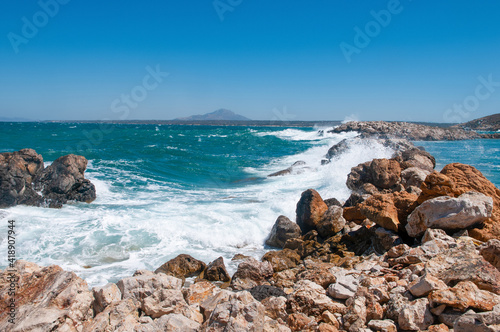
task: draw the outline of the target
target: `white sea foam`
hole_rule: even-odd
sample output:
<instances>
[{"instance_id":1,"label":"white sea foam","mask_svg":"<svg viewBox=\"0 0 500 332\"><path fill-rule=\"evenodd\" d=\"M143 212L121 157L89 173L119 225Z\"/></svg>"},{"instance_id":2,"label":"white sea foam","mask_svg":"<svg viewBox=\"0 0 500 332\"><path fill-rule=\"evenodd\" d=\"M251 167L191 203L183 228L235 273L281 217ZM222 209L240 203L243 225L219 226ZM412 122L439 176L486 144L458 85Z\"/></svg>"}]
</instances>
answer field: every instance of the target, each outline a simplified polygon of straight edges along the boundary
<instances>
[{"instance_id":1,"label":"white sea foam","mask_svg":"<svg viewBox=\"0 0 500 332\"><path fill-rule=\"evenodd\" d=\"M136 269L155 269L166 261L181 253L187 253L208 263L220 256L224 257L230 273L235 272L236 263L229 261L237 252L260 258L265 251L264 242L278 215L285 215L294 221L296 203L300 197L301 192L309 188L316 188L324 199L334 197L344 201L350 194L344 182L351 167L376 157L390 157L393 151L373 142L356 141L340 158L336 158L326 165L320 165L329 147L355 134L321 134L315 131L294 129L287 129L275 132L253 133L257 135L274 135L282 139L313 141L310 149L298 154L278 158L263 166L244 169L250 176L266 179L229 188L183 189L174 185L145 177L138 172L142 160L90 161L86 175L96 186L98 197L92 204L74 203L66 205L61 209L50 209L20 206L6 209L0 219L15 219L17 224L20 258L36 262L42 265L57 264L82 276L92 287L132 275ZM288 167L300 159L308 163L301 173L278 177L267 178L268 174ZM1 247L5 249L6 242L0 233Z\"/></svg>"}]
</instances>

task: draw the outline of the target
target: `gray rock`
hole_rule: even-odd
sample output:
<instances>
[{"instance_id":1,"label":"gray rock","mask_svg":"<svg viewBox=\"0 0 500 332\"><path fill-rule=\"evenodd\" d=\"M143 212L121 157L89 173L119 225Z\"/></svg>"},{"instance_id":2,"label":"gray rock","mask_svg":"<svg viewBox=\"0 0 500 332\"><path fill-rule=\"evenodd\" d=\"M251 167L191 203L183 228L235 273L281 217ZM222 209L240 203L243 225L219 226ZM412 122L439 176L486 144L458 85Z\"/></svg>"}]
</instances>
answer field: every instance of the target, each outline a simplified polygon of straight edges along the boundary
<instances>
[{"instance_id":1,"label":"gray rock","mask_svg":"<svg viewBox=\"0 0 500 332\"><path fill-rule=\"evenodd\" d=\"M300 238L301 234L300 226L285 216L280 215L277 219L271 230L270 234L266 242L267 245L280 248L283 248L288 239Z\"/></svg>"},{"instance_id":2,"label":"gray rock","mask_svg":"<svg viewBox=\"0 0 500 332\"><path fill-rule=\"evenodd\" d=\"M178 331L189 332L195 332L200 331L201 327L199 323L188 318L180 314L173 313L171 314L165 315L155 320L154 324L156 325L157 331L174 332Z\"/></svg>"},{"instance_id":3,"label":"gray rock","mask_svg":"<svg viewBox=\"0 0 500 332\"><path fill-rule=\"evenodd\" d=\"M95 315L103 311L107 306L116 301L121 301L121 293L119 289L116 284L110 283L102 287L93 288L93 293L94 299L93 306Z\"/></svg>"},{"instance_id":4,"label":"gray rock","mask_svg":"<svg viewBox=\"0 0 500 332\"><path fill-rule=\"evenodd\" d=\"M496 305L493 311L478 313L473 312L475 311L469 310L463 315L455 321L453 326L454 332L500 332L500 305Z\"/></svg>"},{"instance_id":5,"label":"gray rock","mask_svg":"<svg viewBox=\"0 0 500 332\"><path fill-rule=\"evenodd\" d=\"M343 211L342 207L335 205L330 206L316 226L319 235L325 238L330 237L341 231L345 227L346 221L343 216Z\"/></svg>"},{"instance_id":6,"label":"gray rock","mask_svg":"<svg viewBox=\"0 0 500 332\"><path fill-rule=\"evenodd\" d=\"M428 200L424 202L419 206L409 215L406 230L410 236L415 237L422 235L427 228L438 228L446 230L458 230L467 228L485 220L491 216L493 206L493 202L492 198L483 194L475 192L467 192L456 198L452 198L448 196L443 196Z\"/></svg>"}]
</instances>

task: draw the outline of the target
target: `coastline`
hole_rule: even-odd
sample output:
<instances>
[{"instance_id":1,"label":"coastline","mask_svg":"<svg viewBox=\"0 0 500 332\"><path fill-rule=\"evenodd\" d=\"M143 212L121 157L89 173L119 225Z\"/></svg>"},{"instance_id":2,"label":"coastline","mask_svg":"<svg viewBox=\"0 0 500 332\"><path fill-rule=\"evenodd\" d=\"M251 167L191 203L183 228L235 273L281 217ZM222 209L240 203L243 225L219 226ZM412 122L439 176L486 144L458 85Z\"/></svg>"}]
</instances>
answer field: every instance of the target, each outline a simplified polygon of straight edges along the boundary
<instances>
[{"instance_id":1,"label":"coastline","mask_svg":"<svg viewBox=\"0 0 500 332\"><path fill-rule=\"evenodd\" d=\"M471 189L493 197L491 213L498 214L498 189L470 166L449 166L445 172L432 172L435 166L433 157L414 149L404 149L390 159L380 159L354 167L347 180L353 195L343 204L321 198L317 192L306 190L297 204L297 215L276 223L274 229L286 239L272 244L285 249L269 252L259 261L244 257L228 286L224 265L211 263L204 267L186 268L185 259L159 271L138 271L135 276L90 291L83 280L57 267L42 268L33 264L19 261L16 266L21 276L19 294L23 294L18 317L23 319L19 329L35 324L50 328L88 331L103 328L118 329L121 325L146 331L174 326L179 329L216 331L225 329L256 331L268 330L357 331L368 328L375 330L422 330L454 327L456 331L466 331L470 320L478 317L488 325L498 325L500 282L497 263L498 234L490 232L491 240L482 231L473 231L476 224L444 231L440 227L430 228L408 239L403 221L419 206L438 197L450 196L457 200ZM183 286L183 279L201 272L208 276L208 267L215 265L215 279ZM461 269L441 264L448 259L454 259ZM463 271L481 268L483 275L471 275ZM465 305L454 294L471 296ZM45 276L34 288L32 283L36 276ZM488 199L483 199L484 209L488 215ZM8 328L4 318L0 316L0 326ZM57 288L54 297L45 291ZM48 310L56 316L41 317ZM56 310L53 303L66 303ZM38 314L38 322L31 315L31 310ZM6 298L4 283L0 296ZM31 300L44 298L36 304L30 304ZM451 272L457 279L447 279ZM0 279L5 283L5 270ZM480 303L471 299L482 298ZM460 266L465 261L470 265Z\"/></svg>"}]
</instances>

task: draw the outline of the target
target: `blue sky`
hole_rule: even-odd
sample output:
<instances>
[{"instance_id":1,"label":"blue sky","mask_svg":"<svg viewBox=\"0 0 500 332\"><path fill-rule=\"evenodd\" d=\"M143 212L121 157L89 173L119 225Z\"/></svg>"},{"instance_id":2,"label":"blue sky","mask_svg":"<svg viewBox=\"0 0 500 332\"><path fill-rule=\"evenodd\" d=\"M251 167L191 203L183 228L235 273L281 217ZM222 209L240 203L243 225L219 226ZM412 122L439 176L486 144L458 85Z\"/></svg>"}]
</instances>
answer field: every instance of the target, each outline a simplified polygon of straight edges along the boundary
<instances>
[{"instance_id":1,"label":"blue sky","mask_svg":"<svg viewBox=\"0 0 500 332\"><path fill-rule=\"evenodd\" d=\"M314 120L341 120L346 119L460 122L500 112L500 1L440 1L408 0L372 1L324 0L266 1L262 0L132 1L109 2L74 0L51 0L33 1L3 0L0 5L0 117L18 117L39 120L170 119L226 108L253 119ZM150 72L159 71L156 80Z\"/></svg>"}]
</instances>

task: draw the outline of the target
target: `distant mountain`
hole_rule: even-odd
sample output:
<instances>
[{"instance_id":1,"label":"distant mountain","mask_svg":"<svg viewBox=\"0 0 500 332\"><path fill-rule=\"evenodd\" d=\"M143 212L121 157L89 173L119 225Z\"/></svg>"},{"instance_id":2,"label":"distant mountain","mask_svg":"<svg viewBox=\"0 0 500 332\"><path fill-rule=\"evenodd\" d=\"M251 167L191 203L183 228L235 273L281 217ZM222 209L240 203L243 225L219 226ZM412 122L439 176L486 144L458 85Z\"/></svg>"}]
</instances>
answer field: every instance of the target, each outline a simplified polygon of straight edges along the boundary
<instances>
[{"instance_id":1,"label":"distant mountain","mask_svg":"<svg viewBox=\"0 0 500 332\"><path fill-rule=\"evenodd\" d=\"M463 124L461 126L475 130L488 131L496 131L500 130L500 113L497 113L492 115L473 120Z\"/></svg>"},{"instance_id":2,"label":"distant mountain","mask_svg":"<svg viewBox=\"0 0 500 332\"><path fill-rule=\"evenodd\" d=\"M180 118L174 119L180 121L211 121L215 120L236 121L251 121L250 119L243 116L237 114L229 110L225 109L220 109L213 112L200 115L195 115L187 117Z\"/></svg>"}]
</instances>

